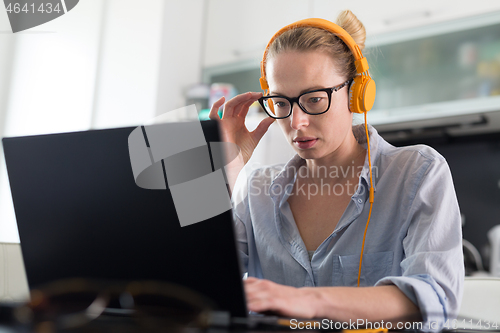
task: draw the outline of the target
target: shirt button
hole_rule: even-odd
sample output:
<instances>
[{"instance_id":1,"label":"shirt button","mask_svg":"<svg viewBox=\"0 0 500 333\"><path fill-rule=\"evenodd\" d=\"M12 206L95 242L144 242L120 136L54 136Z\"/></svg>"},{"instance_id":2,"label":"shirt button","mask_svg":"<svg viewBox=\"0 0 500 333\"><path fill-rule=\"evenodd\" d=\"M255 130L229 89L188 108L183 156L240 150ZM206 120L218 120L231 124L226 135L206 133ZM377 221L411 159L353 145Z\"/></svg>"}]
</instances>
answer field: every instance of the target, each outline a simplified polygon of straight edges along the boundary
<instances>
[{"instance_id":1,"label":"shirt button","mask_svg":"<svg viewBox=\"0 0 500 333\"><path fill-rule=\"evenodd\" d=\"M357 202L361 204L363 201L363 200L359 198L357 201L359 201Z\"/></svg>"}]
</instances>

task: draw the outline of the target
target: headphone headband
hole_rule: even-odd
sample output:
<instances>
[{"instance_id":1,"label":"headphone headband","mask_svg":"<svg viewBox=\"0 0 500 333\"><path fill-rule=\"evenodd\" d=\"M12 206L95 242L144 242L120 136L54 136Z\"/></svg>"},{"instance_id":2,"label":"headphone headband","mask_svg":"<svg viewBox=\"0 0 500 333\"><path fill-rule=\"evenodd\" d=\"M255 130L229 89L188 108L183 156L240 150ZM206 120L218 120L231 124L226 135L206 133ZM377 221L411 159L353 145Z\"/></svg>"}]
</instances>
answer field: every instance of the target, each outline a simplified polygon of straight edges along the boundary
<instances>
[{"instance_id":1,"label":"headphone headband","mask_svg":"<svg viewBox=\"0 0 500 333\"><path fill-rule=\"evenodd\" d=\"M365 57L363 57L361 50L354 40L343 28L332 22L324 19L316 18L310 18L308 19L304 19L291 24L284 27L275 33L267 45L261 63L261 76L260 81L262 89L267 90L268 86L266 78L265 68L268 52L271 45L280 35L289 30L302 27L311 27L318 28L329 31L339 37L350 49L355 59L355 65L357 73L360 74L367 72L369 68L368 63Z\"/></svg>"},{"instance_id":2,"label":"headphone headband","mask_svg":"<svg viewBox=\"0 0 500 333\"><path fill-rule=\"evenodd\" d=\"M350 86L349 93L349 111L356 113L363 113L369 111L372 107L374 103L376 91L376 87L375 83L371 78L368 72L369 67L366 59L363 55L359 47L351 36L342 28L336 24L325 19L313 18L298 21L286 26L278 31L271 39L267 45L261 63L261 73L260 84L266 95L269 93L269 87L266 79L265 66L270 46L280 35L289 30L302 27L310 27L319 28L331 32L341 39L350 49L355 59L355 66L357 74Z\"/></svg>"}]
</instances>

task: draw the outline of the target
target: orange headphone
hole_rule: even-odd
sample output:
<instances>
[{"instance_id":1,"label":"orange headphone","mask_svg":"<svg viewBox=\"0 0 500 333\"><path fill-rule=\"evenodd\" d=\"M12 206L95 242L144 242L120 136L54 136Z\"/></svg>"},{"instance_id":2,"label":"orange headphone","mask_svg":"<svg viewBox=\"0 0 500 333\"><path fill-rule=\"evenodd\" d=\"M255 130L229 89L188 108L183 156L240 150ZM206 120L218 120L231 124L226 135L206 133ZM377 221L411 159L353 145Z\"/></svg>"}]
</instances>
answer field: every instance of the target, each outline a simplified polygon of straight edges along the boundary
<instances>
[{"instance_id":1,"label":"orange headphone","mask_svg":"<svg viewBox=\"0 0 500 333\"><path fill-rule=\"evenodd\" d=\"M301 27L311 27L318 28L329 31L339 37L350 49L355 59L355 64L357 75L351 84L349 91L349 108L351 112L358 113L363 113L369 111L372 107L374 103L376 91L376 86L374 81L370 76L368 72L369 67L366 59L363 55L359 47L350 35L344 29L330 21L323 19L315 18L311 18L298 21L286 26L278 31L267 44L261 63L261 72L260 85L267 95L269 87L266 78L266 74L265 70L267 54L270 46L280 35L289 30Z\"/></svg>"},{"instance_id":2,"label":"orange headphone","mask_svg":"<svg viewBox=\"0 0 500 333\"><path fill-rule=\"evenodd\" d=\"M359 287L364 247L364 245L368 226L370 221L374 198L369 137L366 118L366 114L372 107L374 103L376 92L376 86L374 81L370 76L368 72L369 66L359 47L350 35L342 28L336 24L324 19L314 18L310 18L295 22L282 28L271 38L266 47L261 64L261 78L259 79L261 87L265 92L266 96L269 92L269 87L266 78L265 68L268 51L270 46L280 35L289 30L302 27L308 27L319 28L331 32L341 39L350 49L355 59L355 65L357 74L350 86L349 93L349 110L354 113L364 113L365 121L365 128L367 141L370 181L369 199L370 205L369 214L364 233L360 258L357 284Z\"/></svg>"}]
</instances>

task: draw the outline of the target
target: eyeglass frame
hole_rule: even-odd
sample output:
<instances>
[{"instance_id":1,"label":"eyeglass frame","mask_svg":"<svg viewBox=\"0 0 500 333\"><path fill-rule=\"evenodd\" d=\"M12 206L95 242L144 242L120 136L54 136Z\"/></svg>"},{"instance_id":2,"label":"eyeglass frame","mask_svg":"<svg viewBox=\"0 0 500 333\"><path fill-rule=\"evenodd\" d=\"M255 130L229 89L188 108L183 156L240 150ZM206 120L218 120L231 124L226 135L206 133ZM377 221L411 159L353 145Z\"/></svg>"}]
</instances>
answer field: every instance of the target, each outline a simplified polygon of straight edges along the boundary
<instances>
[{"instance_id":1,"label":"eyeglass frame","mask_svg":"<svg viewBox=\"0 0 500 333\"><path fill-rule=\"evenodd\" d=\"M182 322L185 318L162 317L167 324L176 324L180 327L194 325L198 328L204 329L208 328L213 315L217 315L216 306L209 298L195 291L183 286L168 282L150 280L140 281L126 281L100 280L81 278L69 278L50 282L39 289L32 289L30 301L22 305L9 305L8 319L15 325L26 325L33 326L29 331L39 332L38 325L47 323L51 323L49 332L59 332L60 330L77 329L87 325L91 325L95 320L103 315L112 298L118 298L127 293L132 299L132 307L122 306L125 314L132 310L138 319L148 319L157 316L154 312L148 313L140 313L141 307L136 307L134 297L143 296L162 296L171 301L178 302L191 307L191 311L196 312L190 322ZM86 293L93 293L94 299L88 306L83 306L81 310L76 310L69 313L56 313L49 309L58 304L51 304L50 297L67 297L81 292ZM157 305L153 301L150 305L161 309L161 305Z\"/></svg>"},{"instance_id":2,"label":"eyeglass frame","mask_svg":"<svg viewBox=\"0 0 500 333\"><path fill-rule=\"evenodd\" d=\"M310 115L318 115L326 113L330 109L331 103L331 98L333 91L337 92L344 87L351 83L354 79L349 79L341 84L330 88L326 88L309 91L302 93L298 96L294 98L290 98L285 96L277 95L262 96L258 100L261 106L264 110L266 114L270 117L274 119L284 119L290 117L292 113L293 109L293 104L297 102L297 104L301 110ZM317 92L321 92L319 91L324 91L328 93L328 106L325 111L318 113L311 113L306 110L299 102L300 97L306 94ZM270 114L266 109L264 105L264 101L271 98L283 98L289 101L290 105L290 110L288 115L281 117L277 117Z\"/></svg>"}]
</instances>

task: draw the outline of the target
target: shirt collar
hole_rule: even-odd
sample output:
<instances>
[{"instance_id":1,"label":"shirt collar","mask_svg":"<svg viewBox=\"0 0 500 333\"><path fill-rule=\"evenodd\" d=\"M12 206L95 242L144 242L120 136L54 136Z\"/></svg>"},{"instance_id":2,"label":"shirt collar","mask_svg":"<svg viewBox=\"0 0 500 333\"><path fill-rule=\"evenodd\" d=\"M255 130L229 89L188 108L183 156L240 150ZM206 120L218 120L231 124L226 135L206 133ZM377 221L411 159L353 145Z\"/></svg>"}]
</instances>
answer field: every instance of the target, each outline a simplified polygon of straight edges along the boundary
<instances>
[{"instance_id":1,"label":"shirt collar","mask_svg":"<svg viewBox=\"0 0 500 333\"><path fill-rule=\"evenodd\" d=\"M297 172L300 167L305 164L305 160L301 158L297 153L286 163L281 172L280 171L272 181L270 187L270 195L274 202L278 201L276 200L282 201L286 200L290 194L291 188L288 184L294 184L297 176Z\"/></svg>"}]
</instances>

